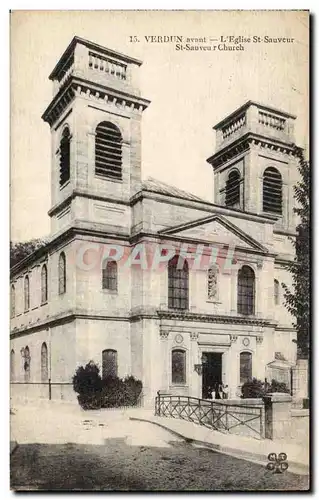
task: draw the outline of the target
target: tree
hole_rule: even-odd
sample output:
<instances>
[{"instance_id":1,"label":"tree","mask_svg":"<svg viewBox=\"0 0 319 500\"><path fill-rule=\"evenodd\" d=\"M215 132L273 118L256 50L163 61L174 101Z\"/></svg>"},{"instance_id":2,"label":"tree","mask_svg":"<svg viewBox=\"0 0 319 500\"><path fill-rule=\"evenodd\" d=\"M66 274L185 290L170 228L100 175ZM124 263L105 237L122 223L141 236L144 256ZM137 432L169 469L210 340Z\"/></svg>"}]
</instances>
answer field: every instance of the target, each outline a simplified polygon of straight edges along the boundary
<instances>
[{"instance_id":1,"label":"tree","mask_svg":"<svg viewBox=\"0 0 319 500\"><path fill-rule=\"evenodd\" d=\"M28 241L22 242L10 242L10 267L12 267L32 253L40 248L46 244L46 241L43 239L33 239Z\"/></svg>"},{"instance_id":2,"label":"tree","mask_svg":"<svg viewBox=\"0 0 319 500\"><path fill-rule=\"evenodd\" d=\"M286 269L292 274L292 289L290 289L283 283L285 303L288 310L295 318L294 326L297 332L297 341L298 357L303 358L308 358L310 346L309 344L310 306L310 249L309 245L310 227L310 170L309 163L305 159L301 148L296 149L299 159L298 170L301 178L294 188L294 195L297 202L298 206L294 208L294 213L298 216L299 220L296 230L296 237L293 242L296 252L294 261L286 265Z\"/></svg>"}]
</instances>

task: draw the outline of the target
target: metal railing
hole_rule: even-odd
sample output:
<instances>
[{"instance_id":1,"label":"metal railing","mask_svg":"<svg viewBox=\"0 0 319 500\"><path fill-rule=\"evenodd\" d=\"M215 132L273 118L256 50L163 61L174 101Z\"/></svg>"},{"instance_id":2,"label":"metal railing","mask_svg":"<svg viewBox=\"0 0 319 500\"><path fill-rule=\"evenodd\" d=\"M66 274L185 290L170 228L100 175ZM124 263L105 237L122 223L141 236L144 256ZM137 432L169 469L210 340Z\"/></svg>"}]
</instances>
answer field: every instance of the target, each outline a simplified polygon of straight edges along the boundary
<instances>
[{"instance_id":1,"label":"metal railing","mask_svg":"<svg viewBox=\"0 0 319 500\"><path fill-rule=\"evenodd\" d=\"M261 404L237 404L231 401L223 400L208 400L185 396L161 395L159 393L155 400L155 415L165 417L178 418L202 425L211 429L229 433L253 436L259 438L264 438L265 433L264 422L264 406Z\"/></svg>"}]
</instances>

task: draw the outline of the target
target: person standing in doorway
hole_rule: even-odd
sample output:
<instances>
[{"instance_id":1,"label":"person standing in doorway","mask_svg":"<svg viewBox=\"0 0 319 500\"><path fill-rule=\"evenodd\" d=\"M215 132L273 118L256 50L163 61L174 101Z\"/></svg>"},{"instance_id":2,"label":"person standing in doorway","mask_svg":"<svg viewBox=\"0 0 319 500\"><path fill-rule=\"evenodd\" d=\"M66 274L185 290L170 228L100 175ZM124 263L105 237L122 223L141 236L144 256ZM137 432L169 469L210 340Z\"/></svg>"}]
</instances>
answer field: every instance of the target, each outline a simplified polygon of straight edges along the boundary
<instances>
[{"instance_id":1,"label":"person standing in doorway","mask_svg":"<svg viewBox=\"0 0 319 500\"><path fill-rule=\"evenodd\" d=\"M228 385L227 384L223 386L223 399L228 399L228 395L229 391Z\"/></svg>"},{"instance_id":2,"label":"person standing in doorway","mask_svg":"<svg viewBox=\"0 0 319 500\"><path fill-rule=\"evenodd\" d=\"M221 383L218 384L218 389L219 399L223 399L223 384Z\"/></svg>"}]
</instances>

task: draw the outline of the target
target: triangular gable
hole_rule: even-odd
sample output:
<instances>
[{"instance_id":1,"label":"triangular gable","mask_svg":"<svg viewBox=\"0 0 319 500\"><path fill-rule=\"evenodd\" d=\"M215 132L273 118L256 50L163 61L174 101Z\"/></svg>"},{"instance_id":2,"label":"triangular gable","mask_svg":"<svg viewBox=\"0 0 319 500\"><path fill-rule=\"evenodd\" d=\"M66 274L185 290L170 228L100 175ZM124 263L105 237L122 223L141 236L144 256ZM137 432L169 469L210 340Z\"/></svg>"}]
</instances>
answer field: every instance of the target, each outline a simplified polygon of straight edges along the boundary
<instances>
[{"instance_id":1,"label":"triangular gable","mask_svg":"<svg viewBox=\"0 0 319 500\"><path fill-rule=\"evenodd\" d=\"M224 217L214 215L159 231L159 234L166 235L176 236L183 239L200 241L212 243L220 243L238 247L256 250L264 252L268 252L267 248L233 224L227 221Z\"/></svg>"}]
</instances>

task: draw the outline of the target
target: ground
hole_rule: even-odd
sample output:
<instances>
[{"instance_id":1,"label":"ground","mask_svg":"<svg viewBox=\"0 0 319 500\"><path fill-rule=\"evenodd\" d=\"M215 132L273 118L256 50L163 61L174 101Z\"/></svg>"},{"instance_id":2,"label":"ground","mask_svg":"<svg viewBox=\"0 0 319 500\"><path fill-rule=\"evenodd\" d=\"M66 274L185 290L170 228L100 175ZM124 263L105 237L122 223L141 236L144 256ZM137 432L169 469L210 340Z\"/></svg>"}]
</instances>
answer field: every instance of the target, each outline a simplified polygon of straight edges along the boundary
<instances>
[{"instance_id":1,"label":"ground","mask_svg":"<svg viewBox=\"0 0 319 500\"><path fill-rule=\"evenodd\" d=\"M255 464L206 449L197 447L150 423L130 421L125 413L119 411L91 412L69 411L66 407L52 411L44 407L36 412L33 408L26 407L14 410L11 420L12 433L19 443L11 458L11 488L15 490L136 490L141 491L160 490L297 490L308 488L308 478L289 473L275 474L266 470L264 466Z\"/></svg>"}]
</instances>

